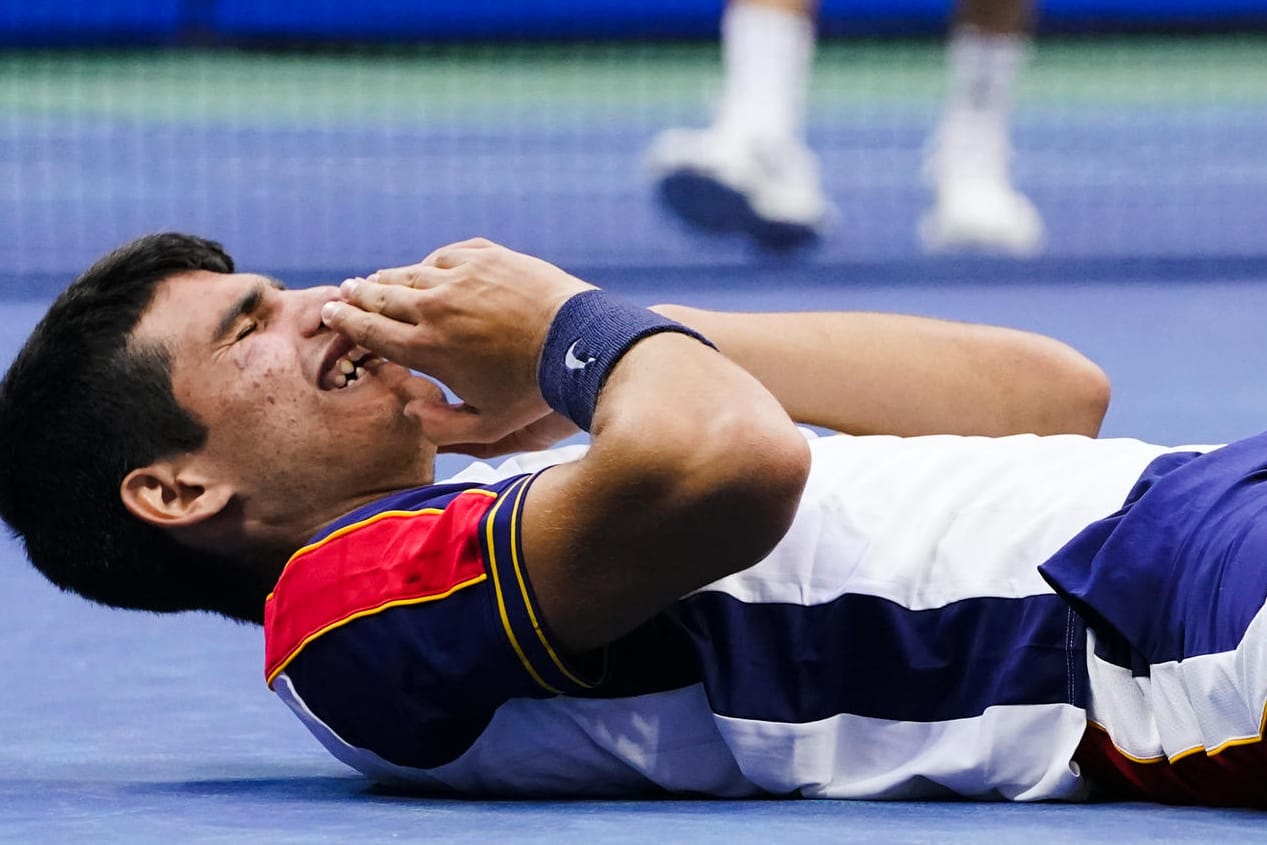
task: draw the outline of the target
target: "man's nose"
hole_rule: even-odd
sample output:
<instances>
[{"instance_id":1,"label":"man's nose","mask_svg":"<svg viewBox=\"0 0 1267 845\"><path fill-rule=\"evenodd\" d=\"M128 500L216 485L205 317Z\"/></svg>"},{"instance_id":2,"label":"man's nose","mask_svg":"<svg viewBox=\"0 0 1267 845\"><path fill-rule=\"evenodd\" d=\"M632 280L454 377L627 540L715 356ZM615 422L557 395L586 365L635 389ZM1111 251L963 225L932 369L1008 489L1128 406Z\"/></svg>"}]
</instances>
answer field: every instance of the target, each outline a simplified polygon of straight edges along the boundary
<instances>
[{"instance_id":1,"label":"man's nose","mask_svg":"<svg viewBox=\"0 0 1267 845\"><path fill-rule=\"evenodd\" d=\"M292 292L297 295L298 300L294 303L302 334L306 337L315 335L328 330L322 321L320 313L322 306L327 302L340 298L339 287L331 285L325 285Z\"/></svg>"}]
</instances>

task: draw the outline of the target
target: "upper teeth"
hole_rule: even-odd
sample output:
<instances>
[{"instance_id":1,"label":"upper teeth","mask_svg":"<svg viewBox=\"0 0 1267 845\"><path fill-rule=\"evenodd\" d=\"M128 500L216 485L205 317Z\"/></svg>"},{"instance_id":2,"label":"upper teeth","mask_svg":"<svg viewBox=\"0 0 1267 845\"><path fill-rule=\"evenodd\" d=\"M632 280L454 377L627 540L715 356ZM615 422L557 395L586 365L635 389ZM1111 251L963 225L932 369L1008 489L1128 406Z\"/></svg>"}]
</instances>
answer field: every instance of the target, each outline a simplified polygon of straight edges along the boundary
<instances>
[{"instance_id":1,"label":"upper teeth","mask_svg":"<svg viewBox=\"0 0 1267 845\"><path fill-rule=\"evenodd\" d=\"M330 380L335 389L345 387L350 381L357 380L364 376L366 371L363 366L358 366L351 355L356 355L362 359L362 364L374 358L362 350L356 350L336 360Z\"/></svg>"}]
</instances>

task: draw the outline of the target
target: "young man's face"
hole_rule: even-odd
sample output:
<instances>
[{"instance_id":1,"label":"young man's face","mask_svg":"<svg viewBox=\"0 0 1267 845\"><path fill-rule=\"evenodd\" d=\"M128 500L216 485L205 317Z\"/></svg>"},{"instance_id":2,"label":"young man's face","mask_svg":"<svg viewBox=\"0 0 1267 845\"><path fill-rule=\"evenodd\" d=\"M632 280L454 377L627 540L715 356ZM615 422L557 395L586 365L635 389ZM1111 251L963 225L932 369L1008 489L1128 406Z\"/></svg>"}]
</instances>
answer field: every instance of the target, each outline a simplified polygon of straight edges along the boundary
<instances>
[{"instance_id":1,"label":"young man's face","mask_svg":"<svg viewBox=\"0 0 1267 845\"><path fill-rule=\"evenodd\" d=\"M342 388L347 359L359 360L365 353L323 325L319 314L322 304L338 296L334 287L290 291L262 275L197 272L179 275L162 283L132 336L133 342L159 341L170 351L172 387L176 401L209 428L209 437L199 456L234 484L245 522L267 525L296 524L333 518L344 504L357 505L374 494L430 482L435 449L422 436L414 420L402 413L410 399L440 399L440 388L400 366L369 358Z\"/></svg>"}]
</instances>

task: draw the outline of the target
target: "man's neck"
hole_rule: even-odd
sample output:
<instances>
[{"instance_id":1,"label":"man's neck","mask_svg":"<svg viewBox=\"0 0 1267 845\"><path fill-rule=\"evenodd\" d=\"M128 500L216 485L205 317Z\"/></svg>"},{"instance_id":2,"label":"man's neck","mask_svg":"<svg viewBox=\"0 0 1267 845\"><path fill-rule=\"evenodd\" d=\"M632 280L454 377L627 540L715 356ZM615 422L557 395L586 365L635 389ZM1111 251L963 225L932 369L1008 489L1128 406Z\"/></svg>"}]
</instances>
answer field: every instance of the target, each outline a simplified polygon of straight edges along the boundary
<instances>
[{"instance_id":1,"label":"man's neck","mask_svg":"<svg viewBox=\"0 0 1267 845\"><path fill-rule=\"evenodd\" d=\"M325 531L334 523L357 510L388 496L435 483L430 475L426 480L415 483L398 483L345 498L332 507L324 509L305 522L291 537L289 550L291 554L310 542L312 538Z\"/></svg>"}]
</instances>

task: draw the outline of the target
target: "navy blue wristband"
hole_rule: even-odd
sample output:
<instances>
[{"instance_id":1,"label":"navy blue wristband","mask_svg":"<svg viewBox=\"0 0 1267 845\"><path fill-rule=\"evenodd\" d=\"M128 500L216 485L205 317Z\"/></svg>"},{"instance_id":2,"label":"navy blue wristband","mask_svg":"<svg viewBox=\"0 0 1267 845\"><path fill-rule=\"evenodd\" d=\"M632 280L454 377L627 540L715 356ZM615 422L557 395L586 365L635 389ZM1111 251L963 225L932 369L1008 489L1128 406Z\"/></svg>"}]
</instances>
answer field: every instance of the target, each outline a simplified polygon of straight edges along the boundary
<instances>
[{"instance_id":1,"label":"navy blue wristband","mask_svg":"<svg viewBox=\"0 0 1267 845\"><path fill-rule=\"evenodd\" d=\"M588 290L572 297L560 308L550 327L539 364L538 379L543 396L551 408L567 417L584 430L589 430L599 393L612 369L628 349L643 338L662 332L674 332L688 335L710 346L711 342L690 328L646 309L625 302L600 290Z\"/></svg>"}]
</instances>

